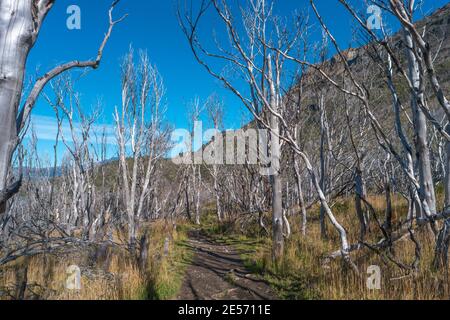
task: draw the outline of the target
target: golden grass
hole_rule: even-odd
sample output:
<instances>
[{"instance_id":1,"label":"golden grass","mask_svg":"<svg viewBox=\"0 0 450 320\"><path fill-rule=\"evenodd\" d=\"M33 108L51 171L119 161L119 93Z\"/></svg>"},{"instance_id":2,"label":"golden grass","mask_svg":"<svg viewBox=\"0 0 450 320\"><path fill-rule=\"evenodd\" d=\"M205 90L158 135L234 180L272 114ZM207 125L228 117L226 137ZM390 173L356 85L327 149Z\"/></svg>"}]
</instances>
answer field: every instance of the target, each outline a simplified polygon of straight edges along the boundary
<instances>
[{"instance_id":1,"label":"golden grass","mask_svg":"<svg viewBox=\"0 0 450 320\"><path fill-rule=\"evenodd\" d=\"M182 226L175 232L163 222L156 222L144 227L150 229L150 243L148 255L148 269L143 273L139 271L135 260L126 249L108 248L107 252L110 258L100 257L91 257L95 250L89 250L77 253L54 255L41 255L30 258L18 260L1 268L0 279L0 290L10 293L1 297L5 299L12 299L17 298L18 289L23 278L25 267L28 266L27 279L28 287L25 294L25 299L74 300L130 300L153 299L168 299L177 292L181 282L183 271L189 256L185 247L181 245L186 238L185 232L186 228ZM67 268L72 265L77 265L82 269L81 290L66 290ZM166 238L170 239L169 255L164 256L163 251L164 243ZM121 239L126 237L115 235Z\"/></svg>"},{"instance_id":2,"label":"golden grass","mask_svg":"<svg viewBox=\"0 0 450 320\"><path fill-rule=\"evenodd\" d=\"M387 260L367 248L351 255L360 272L359 276L345 266L340 259L324 264L323 257L339 248L339 239L332 227L328 226L328 239L321 239L318 217L318 207L310 209L307 237L302 236L299 231L300 217L296 216L289 219L294 233L286 242L283 261L276 267L272 261L271 242L267 237L255 236L255 231L244 236L240 230L233 235L215 235L217 240L233 245L240 250L248 268L268 281L282 299L343 299L358 300L362 299L405 300L417 299L421 300L442 299L450 299L448 269L434 272L431 267L434 255L434 241L426 229L416 233L416 237L421 244L421 258L419 271L416 275L402 270ZM348 231L352 244L358 240L359 226L352 199L340 199L334 204L333 209L338 219ZM396 259L409 266L414 260L415 245L408 237L394 244L393 250ZM371 290L367 288L368 267L374 265L379 266L381 270L381 290ZM407 208L406 203L402 198L394 197L394 221L405 216ZM369 200L380 215L384 214L385 202L383 197L371 196ZM380 239L380 232L373 222L368 241L373 243Z\"/></svg>"},{"instance_id":3,"label":"golden grass","mask_svg":"<svg viewBox=\"0 0 450 320\"><path fill-rule=\"evenodd\" d=\"M299 233L300 216L289 217L293 233L286 243L282 262L275 266L272 260L270 237L261 236L256 222L241 229L238 224L227 223L219 226L212 208L207 208L202 220L204 230L220 241L233 246L240 250L247 267L267 281L281 299L403 299L407 300L450 299L448 269L435 272L431 269L434 252L434 241L426 229L418 231L415 235L422 245L420 267L417 274L405 272L386 259L367 249L352 254L352 258L360 271L359 276L347 268L339 259L323 264L323 257L339 248L339 239L332 227L328 226L328 239L321 239L317 205L308 212L308 230L306 238ZM106 264L103 258L92 259L91 252L53 256L40 256L16 261L0 269L0 289L11 292L11 298L16 297L25 266L28 265L28 289L24 298L80 300L173 299L181 286L185 268L192 260L192 253L185 245L188 230L194 226L181 223L175 231L163 222L157 222L145 227L150 229L150 241L148 270L142 274L138 269L135 261L126 250L109 249L110 263ZM358 241L359 227L352 199L339 199L333 203L333 212L348 231L350 242L354 243ZM395 243L393 250L396 259L407 265L414 261L415 244L408 238ZM69 265L78 265L83 268L82 288L79 292L65 289L66 271ZM381 270L381 290L371 290L367 288L367 267L377 265ZM393 211L394 223L405 217L407 208L406 202L396 195L393 199ZM381 218L385 209L384 197L371 196L369 200ZM373 222L367 241L374 243L380 239L380 233ZM168 257L163 255L165 238L171 239ZM125 235L116 234L117 239L126 239Z\"/></svg>"}]
</instances>

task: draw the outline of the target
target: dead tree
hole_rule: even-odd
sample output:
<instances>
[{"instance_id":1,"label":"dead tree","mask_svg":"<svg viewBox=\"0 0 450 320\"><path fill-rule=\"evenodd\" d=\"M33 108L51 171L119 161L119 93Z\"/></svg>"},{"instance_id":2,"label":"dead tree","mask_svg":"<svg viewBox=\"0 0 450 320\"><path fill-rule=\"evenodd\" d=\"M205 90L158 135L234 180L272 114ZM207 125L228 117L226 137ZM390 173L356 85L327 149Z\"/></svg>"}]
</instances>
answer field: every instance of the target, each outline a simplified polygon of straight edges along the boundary
<instances>
[{"instance_id":1,"label":"dead tree","mask_svg":"<svg viewBox=\"0 0 450 320\"><path fill-rule=\"evenodd\" d=\"M223 103L213 96L208 99L206 108L208 112L211 121L216 135L212 139L222 139L222 135L223 125ZM221 200L221 192L219 182L220 178L220 163L217 161L210 166L212 167L209 171L213 179L213 188L215 197L216 207L216 212L219 223L223 221L224 217ZM221 150L214 149L214 152L223 152L223 145ZM217 159L218 155L214 154L215 158ZM214 140L212 141L214 144ZM209 166L205 167L209 168Z\"/></svg>"},{"instance_id":2,"label":"dead tree","mask_svg":"<svg viewBox=\"0 0 450 320\"><path fill-rule=\"evenodd\" d=\"M301 174L299 165L298 160L294 158L294 170L295 172L297 189L298 197L298 203L300 208L302 220L301 225L302 234L305 236L307 231L307 213L304 198L302 184L302 174ZM295 154L293 154L293 157L295 158Z\"/></svg>"},{"instance_id":3,"label":"dead tree","mask_svg":"<svg viewBox=\"0 0 450 320\"><path fill-rule=\"evenodd\" d=\"M0 55L1 66L0 71L0 190L0 214L5 213L7 200L13 196L20 189L21 181L15 181L9 184L9 180L12 157L18 145L20 134L26 126L30 114L40 93L50 80L70 69L77 68L98 68L103 55L103 51L111 35L114 26L124 19L113 20L112 13L118 1L114 1L109 11L109 28L99 48L97 56L94 60L81 61L77 60L60 65L47 72L36 81L28 97L22 99L23 83L27 59L30 51L34 45L46 16L53 6L55 0L27 0L21 1L7 0L0 3L0 29L6 30L0 34L0 45L3 49Z\"/></svg>"},{"instance_id":4,"label":"dead tree","mask_svg":"<svg viewBox=\"0 0 450 320\"><path fill-rule=\"evenodd\" d=\"M132 48L125 58L122 65L122 102L120 110L116 107L114 116L116 127L116 137L119 150L119 162L122 198L127 218L128 239L130 248L134 248L136 244L136 239L140 222L156 166L156 162L165 154L167 146L167 132L162 125L165 111L164 98L164 88L162 80L156 68L150 64L147 54L141 51L139 65L135 66Z\"/></svg>"},{"instance_id":5,"label":"dead tree","mask_svg":"<svg viewBox=\"0 0 450 320\"><path fill-rule=\"evenodd\" d=\"M450 104L446 98L437 76L430 44L425 39L425 34L419 31L413 21L413 15L416 5L415 1L388 0L376 2L381 8L395 17L402 27L405 53L407 60L407 71L403 66L399 57L395 52L383 29L381 37L368 27L362 18L358 15L356 10L345 0L339 0L359 24L364 32L373 43L377 43L385 51L387 58L384 63L388 82L388 86L393 98L397 125L397 131L403 146L407 152L408 158L406 163L389 147L390 151L401 164L404 172L413 187L413 192L411 196L417 204L418 211L416 214L419 225L424 221L429 222L435 232L435 221L447 217L445 208L443 213L436 213L436 203L433 178L431 170L429 142L427 135L427 120L448 142L450 137L445 127L433 115L428 106L425 96L426 79L428 80L440 106L448 119L450 119ZM401 107L398 93L393 83L393 64L406 83L411 93L411 105L415 138L416 159L418 164L419 180L415 179L412 163L412 149L409 145L402 130L398 111ZM437 248L444 247L442 242L445 237L445 224L438 239ZM444 186L449 183L445 180ZM445 179L450 177L446 174Z\"/></svg>"},{"instance_id":6,"label":"dead tree","mask_svg":"<svg viewBox=\"0 0 450 320\"><path fill-rule=\"evenodd\" d=\"M84 241L92 239L95 235L92 228L97 216L95 205L97 194L94 182L94 159L91 153L92 128L98 117L98 111L94 110L91 115L85 114L82 107L79 94L74 91L72 80L68 77L62 77L52 85L55 96L55 102L52 102L47 96L47 102L53 107L57 119L59 135L69 155L68 165L71 167L68 176L71 180L72 207L68 225L69 228L81 226ZM62 128L66 123L69 129L68 133Z\"/></svg>"},{"instance_id":7,"label":"dead tree","mask_svg":"<svg viewBox=\"0 0 450 320\"><path fill-rule=\"evenodd\" d=\"M189 215L191 214L191 210L193 207L194 215L194 220L195 224L200 225L201 211L200 205L202 185L203 148L203 125L200 120L200 117L207 105L201 103L199 98L196 98L191 102L189 116L191 142L188 147L189 156L191 160L187 165L188 169L191 173L187 174L186 195L186 209Z\"/></svg>"},{"instance_id":8,"label":"dead tree","mask_svg":"<svg viewBox=\"0 0 450 320\"><path fill-rule=\"evenodd\" d=\"M272 203L274 250L274 256L277 261L282 255L283 224L281 199L282 195L280 182L278 178L279 163L276 162L280 157L278 146L286 142L302 159L310 176L313 185L328 217L340 236L343 255L347 262L349 248L346 231L336 219L329 205L325 194L322 189L316 172L309 158L298 144L281 113L284 106L281 97L285 90L281 84L281 80L285 73L284 65L297 42L299 35L302 31L302 18L296 19L295 31L291 37L286 36L288 28L280 24L278 20L271 15L270 4L263 0L249 2L247 10L241 11L245 31L242 35L238 30L236 18L226 1L214 1L202 1L196 14L192 14L192 10L178 11L180 23L194 55L198 63L205 67L206 71L223 83L225 87L234 93L251 113L259 125L270 132L272 146L275 153L271 154L272 166L271 176L273 198ZM229 35L230 42L225 50L223 45L218 45L218 52L211 52L203 46L198 34L201 27L202 18L211 7ZM231 79L214 69L208 59L215 59L233 65L247 80L248 89L243 90ZM269 27L274 31L271 38L265 33ZM249 92L248 96L244 95L245 90Z\"/></svg>"}]
</instances>

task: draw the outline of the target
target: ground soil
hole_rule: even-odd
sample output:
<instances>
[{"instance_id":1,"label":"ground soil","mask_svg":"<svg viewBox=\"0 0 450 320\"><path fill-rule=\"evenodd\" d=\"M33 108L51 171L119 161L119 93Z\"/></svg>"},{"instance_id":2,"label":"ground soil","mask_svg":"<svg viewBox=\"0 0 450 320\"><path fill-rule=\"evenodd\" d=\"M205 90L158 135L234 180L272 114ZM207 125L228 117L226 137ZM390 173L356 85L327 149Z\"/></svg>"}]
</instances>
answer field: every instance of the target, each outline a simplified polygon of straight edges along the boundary
<instances>
[{"instance_id":1,"label":"ground soil","mask_svg":"<svg viewBox=\"0 0 450 320\"><path fill-rule=\"evenodd\" d=\"M186 274L180 291L176 298L178 300L267 300L276 299L275 295L267 283L252 274L245 268L244 264L239 255L232 247L218 243L203 234L199 231L192 231L189 235L188 247L194 252L193 262L187 269Z\"/></svg>"}]
</instances>

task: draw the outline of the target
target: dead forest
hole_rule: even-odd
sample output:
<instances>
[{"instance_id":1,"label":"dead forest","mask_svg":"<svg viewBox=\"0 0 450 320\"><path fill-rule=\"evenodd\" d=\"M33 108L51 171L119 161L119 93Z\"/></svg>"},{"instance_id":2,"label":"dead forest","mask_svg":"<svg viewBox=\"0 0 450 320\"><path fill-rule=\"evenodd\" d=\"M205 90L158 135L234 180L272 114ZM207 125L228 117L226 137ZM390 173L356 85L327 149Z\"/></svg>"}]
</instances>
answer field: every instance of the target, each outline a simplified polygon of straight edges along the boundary
<instances>
[{"instance_id":1,"label":"dead forest","mask_svg":"<svg viewBox=\"0 0 450 320\"><path fill-rule=\"evenodd\" d=\"M174 126L165 118L169 103L163 77L145 49L131 47L118 66L121 96L116 106L95 105L87 113L77 90L76 72L102 72L103 51L117 30L127 25L127 1L114 1L105 15L109 18L103 41L93 50L94 60L75 60L57 66L36 79L29 89L25 87L27 57L55 0L1 0L0 13L0 299L173 299L181 291L186 271L196 258L189 248L189 238L200 235L236 250L247 270L270 286L271 296L282 299L446 299L450 298L449 265L450 227L450 61L450 4L420 19L421 2L412 0L373 0L367 1L333 0L333 5L346 9L354 24L352 46L343 48L313 0L306 1L308 10L299 10L286 17L278 16L276 0L244 0L239 8L226 0L179 1L175 7L180 30L199 68L235 96L248 116L242 120L242 130L227 130L223 118L229 111L220 96L212 91L208 99L195 98L182 111L190 126L187 134L192 142L197 121L213 130L207 141L202 138L200 147L190 143L175 156L169 156L177 142L173 138ZM58 133L54 141L54 155L43 159L31 120L39 96L54 113ZM380 288L370 288L367 281L374 266L381 270ZM383 16L383 23L367 20L366 7L375 6ZM107 108L115 120L109 127L98 126L100 115ZM67 290L67 278L82 277L83 288ZM214 19L221 29L209 32L208 19ZM267 134L252 136L251 131Z\"/></svg>"}]
</instances>

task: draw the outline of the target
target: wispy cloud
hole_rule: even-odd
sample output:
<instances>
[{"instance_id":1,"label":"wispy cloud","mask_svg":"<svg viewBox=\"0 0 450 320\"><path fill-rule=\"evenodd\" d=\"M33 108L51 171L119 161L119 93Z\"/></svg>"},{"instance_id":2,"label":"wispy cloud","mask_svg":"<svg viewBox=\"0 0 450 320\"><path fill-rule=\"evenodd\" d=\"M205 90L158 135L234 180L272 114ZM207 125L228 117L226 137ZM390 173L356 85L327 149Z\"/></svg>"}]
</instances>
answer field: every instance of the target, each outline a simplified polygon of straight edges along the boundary
<instances>
[{"instance_id":1,"label":"wispy cloud","mask_svg":"<svg viewBox=\"0 0 450 320\"><path fill-rule=\"evenodd\" d=\"M55 141L58 131L58 125L55 117L38 115L32 115L30 127L25 137L30 139L32 132L31 128L33 128L38 140L43 141ZM95 142L95 135L98 135L99 143L104 130L106 138L106 143L110 145L116 144L114 126L110 124L94 124L91 128L91 139L94 144ZM73 139L68 120L64 120L61 127L62 135L63 133L65 139L68 143L72 143ZM82 130L80 122L74 122L74 131L75 137L81 137Z\"/></svg>"}]
</instances>

